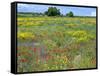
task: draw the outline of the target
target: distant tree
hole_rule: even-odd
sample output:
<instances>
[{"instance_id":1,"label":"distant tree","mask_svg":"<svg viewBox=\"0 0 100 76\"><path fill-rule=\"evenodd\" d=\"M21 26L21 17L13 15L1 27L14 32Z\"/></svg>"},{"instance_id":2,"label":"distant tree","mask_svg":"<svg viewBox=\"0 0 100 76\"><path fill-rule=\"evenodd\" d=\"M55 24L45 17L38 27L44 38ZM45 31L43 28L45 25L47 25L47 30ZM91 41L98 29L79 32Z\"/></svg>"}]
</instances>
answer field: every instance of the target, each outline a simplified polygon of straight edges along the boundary
<instances>
[{"instance_id":1,"label":"distant tree","mask_svg":"<svg viewBox=\"0 0 100 76\"><path fill-rule=\"evenodd\" d=\"M45 11L45 15L52 16L59 16L60 14L60 9L58 9L55 7L49 7L47 11Z\"/></svg>"},{"instance_id":2,"label":"distant tree","mask_svg":"<svg viewBox=\"0 0 100 76\"><path fill-rule=\"evenodd\" d=\"M62 13L60 16L64 16Z\"/></svg>"},{"instance_id":3,"label":"distant tree","mask_svg":"<svg viewBox=\"0 0 100 76\"><path fill-rule=\"evenodd\" d=\"M47 15L48 15L48 11L45 11L44 14Z\"/></svg>"},{"instance_id":4,"label":"distant tree","mask_svg":"<svg viewBox=\"0 0 100 76\"><path fill-rule=\"evenodd\" d=\"M72 11L70 11L70 12L66 14L66 16L71 17L75 16L74 15Z\"/></svg>"}]
</instances>

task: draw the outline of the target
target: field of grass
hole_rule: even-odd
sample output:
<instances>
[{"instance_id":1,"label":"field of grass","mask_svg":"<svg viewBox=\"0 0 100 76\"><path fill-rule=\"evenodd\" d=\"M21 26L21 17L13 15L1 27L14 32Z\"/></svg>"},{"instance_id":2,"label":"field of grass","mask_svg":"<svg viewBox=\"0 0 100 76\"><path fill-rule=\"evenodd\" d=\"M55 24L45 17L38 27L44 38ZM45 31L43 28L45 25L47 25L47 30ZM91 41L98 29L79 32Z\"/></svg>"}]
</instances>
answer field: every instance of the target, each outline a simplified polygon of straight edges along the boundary
<instances>
[{"instance_id":1,"label":"field of grass","mask_svg":"<svg viewBox=\"0 0 100 76\"><path fill-rule=\"evenodd\" d=\"M74 18L68 17L18 17L17 19L18 27L18 31L17 36L18 40L17 51L18 51L17 56L18 57L17 64L18 65L17 70L19 72L28 72L41 71L60 70L74 69L91 68L95 68L96 66L96 18L82 17L72 17Z\"/></svg>"}]
</instances>

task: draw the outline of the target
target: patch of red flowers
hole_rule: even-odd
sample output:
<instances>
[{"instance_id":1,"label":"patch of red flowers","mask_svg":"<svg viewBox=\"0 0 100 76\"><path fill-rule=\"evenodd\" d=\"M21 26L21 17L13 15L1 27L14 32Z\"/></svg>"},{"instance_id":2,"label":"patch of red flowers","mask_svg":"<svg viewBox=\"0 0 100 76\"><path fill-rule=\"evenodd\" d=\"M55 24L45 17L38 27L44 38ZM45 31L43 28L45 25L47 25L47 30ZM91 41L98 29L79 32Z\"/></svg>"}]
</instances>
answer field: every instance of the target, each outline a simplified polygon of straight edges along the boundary
<instances>
[{"instance_id":1,"label":"patch of red flowers","mask_svg":"<svg viewBox=\"0 0 100 76\"><path fill-rule=\"evenodd\" d=\"M20 59L19 62L28 62L28 60L26 59Z\"/></svg>"},{"instance_id":2,"label":"patch of red flowers","mask_svg":"<svg viewBox=\"0 0 100 76\"><path fill-rule=\"evenodd\" d=\"M21 53L18 53L17 56L21 56Z\"/></svg>"},{"instance_id":3,"label":"patch of red flowers","mask_svg":"<svg viewBox=\"0 0 100 76\"><path fill-rule=\"evenodd\" d=\"M28 56L32 56L32 54L27 52L21 52L16 54L18 55L16 56L21 56L25 55Z\"/></svg>"},{"instance_id":4,"label":"patch of red flowers","mask_svg":"<svg viewBox=\"0 0 100 76\"><path fill-rule=\"evenodd\" d=\"M34 47L33 50L34 53L38 52L36 51L41 51L41 48L38 48Z\"/></svg>"},{"instance_id":5,"label":"patch of red flowers","mask_svg":"<svg viewBox=\"0 0 100 76\"><path fill-rule=\"evenodd\" d=\"M37 49L35 46L33 49L33 50L36 54Z\"/></svg>"}]
</instances>

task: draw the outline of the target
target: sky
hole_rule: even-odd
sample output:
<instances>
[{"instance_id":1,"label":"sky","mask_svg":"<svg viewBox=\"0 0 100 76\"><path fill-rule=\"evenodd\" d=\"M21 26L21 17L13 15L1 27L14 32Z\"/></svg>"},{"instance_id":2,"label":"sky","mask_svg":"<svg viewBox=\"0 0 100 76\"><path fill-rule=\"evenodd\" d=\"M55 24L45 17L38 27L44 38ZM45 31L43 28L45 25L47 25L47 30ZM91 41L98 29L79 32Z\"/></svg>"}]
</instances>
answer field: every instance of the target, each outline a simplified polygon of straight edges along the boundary
<instances>
[{"instance_id":1,"label":"sky","mask_svg":"<svg viewBox=\"0 0 100 76\"><path fill-rule=\"evenodd\" d=\"M43 13L48 10L48 7L57 7L55 8L60 9L61 14L66 15L66 13L70 12L71 10L73 12L75 16L96 16L96 8L82 7L66 6L59 6L49 5L45 5L31 4L25 4L19 3L17 6L17 11L20 12L33 12L37 13L35 12L41 13L39 12Z\"/></svg>"}]
</instances>

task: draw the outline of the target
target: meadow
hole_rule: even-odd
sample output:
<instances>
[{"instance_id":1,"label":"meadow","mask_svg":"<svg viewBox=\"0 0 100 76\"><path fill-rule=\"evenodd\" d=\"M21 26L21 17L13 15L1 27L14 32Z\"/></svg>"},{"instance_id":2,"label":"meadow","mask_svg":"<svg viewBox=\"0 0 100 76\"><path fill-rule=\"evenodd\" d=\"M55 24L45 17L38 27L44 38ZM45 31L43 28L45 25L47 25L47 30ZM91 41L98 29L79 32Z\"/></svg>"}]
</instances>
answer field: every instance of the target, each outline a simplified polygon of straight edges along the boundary
<instances>
[{"instance_id":1,"label":"meadow","mask_svg":"<svg viewBox=\"0 0 100 76\"><path fill-rule=\"evenodd\" d=\"M18 16L17 21L18 26L17 31L18 29L17 36L17 42L18 40L17 49L17 71L20 72L30 72L41 71L60 70L76 69L95 68L96 66L96 18L94 17L46 17L48 16L40 17L22 17Z\"/></svg>"}]
</instances>

